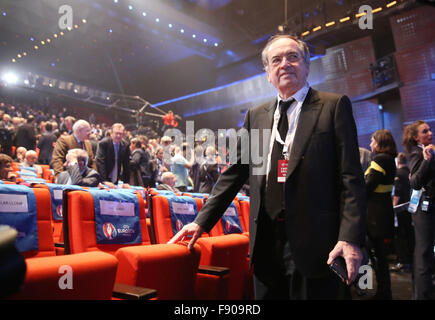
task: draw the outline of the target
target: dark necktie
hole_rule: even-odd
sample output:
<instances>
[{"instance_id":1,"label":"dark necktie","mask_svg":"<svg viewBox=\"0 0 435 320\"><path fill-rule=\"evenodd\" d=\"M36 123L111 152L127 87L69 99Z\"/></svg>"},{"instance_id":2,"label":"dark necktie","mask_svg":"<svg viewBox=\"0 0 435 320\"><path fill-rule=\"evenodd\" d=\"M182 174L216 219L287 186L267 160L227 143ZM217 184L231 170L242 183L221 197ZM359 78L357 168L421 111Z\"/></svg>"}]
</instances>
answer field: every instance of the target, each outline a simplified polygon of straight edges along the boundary
<instances>
[{"instance_id":1,"label":"dark necktie","mask_svg":"<svg viewBox=\"0 0 435 320\"><path fill-rule=\"evenodd\" d=\"M275 140L273 144L271 158L270 167L265 194L265 207L266 211L273 220L284 210L284 203L285 199L284 194L284 183L277 183L278 173L278 161L284 159L283 152L283 145ZM292 99L288 101L280 101L280 118L278 124L278 131L282 141L285 141L288 129L288 122L287 111L294 100Z\"/></svg>"}]
</instances>

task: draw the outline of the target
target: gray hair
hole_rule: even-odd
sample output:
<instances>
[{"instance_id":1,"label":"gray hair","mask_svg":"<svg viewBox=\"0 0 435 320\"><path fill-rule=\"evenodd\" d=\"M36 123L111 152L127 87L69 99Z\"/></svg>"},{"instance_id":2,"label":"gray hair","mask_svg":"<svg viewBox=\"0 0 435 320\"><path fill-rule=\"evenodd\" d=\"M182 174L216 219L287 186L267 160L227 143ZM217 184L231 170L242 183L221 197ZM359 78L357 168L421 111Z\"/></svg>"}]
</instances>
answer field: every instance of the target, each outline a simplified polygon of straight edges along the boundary
<instances>
[{"instance_id":1,"label":"gray hair","mask_svg":"<svg viewBox=\"0 0 435 320\"><path fill-rule=\"evenodd\" d=\"M84 158L88 159L89 157L87 151L83 149L77 148L73 149L68 150L68 153L70 153L74 154L78 157Z\"/></svg>"},{"instance_id":2,"label":"gray hair","mask_svg":"<svg viewBox=\"0 0 435 320\"><path fill-rule=\"evenodd\" d=\"M90 123L85 120L81 119L75 122L72 129L74 133L75 134L76 134L81 130L86 127L90 127Z\"/></svg>"},{"instance_id":3,"label":"gray hair","mask_svg":"<svg viewBox=\"0 0 435 320\"><path fill-rule=\"evenodd\" d=\"M307 66L310 65L310 53L308 45L303 41L293 36L284 34L280 34L270 37L266 45L262 51L261 56L262 61L264 68L264 70L267 70L268 64L267 56L267 52L271 45L278 40L285 38L293 40L297 43L300 50L302 54L303 58L304 61Z\"/></svg>"}]
</instances>

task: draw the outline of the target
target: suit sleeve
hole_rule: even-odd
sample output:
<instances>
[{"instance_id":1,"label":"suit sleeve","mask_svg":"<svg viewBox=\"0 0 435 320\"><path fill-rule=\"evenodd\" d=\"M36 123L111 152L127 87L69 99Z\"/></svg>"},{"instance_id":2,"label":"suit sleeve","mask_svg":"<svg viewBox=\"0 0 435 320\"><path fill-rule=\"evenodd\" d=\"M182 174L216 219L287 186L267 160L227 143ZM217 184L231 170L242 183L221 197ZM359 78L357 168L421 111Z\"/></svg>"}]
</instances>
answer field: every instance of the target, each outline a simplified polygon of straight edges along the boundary
<instances>
[{"instance_id":1,"label":"suit sleeve","mask_svg":"<svg viewBox=\"0 0 435 320\"><path fill-rule=\"evenodd\" d=\"M63 165L66 158L66 154L68 150L68 147L63 137L61 136L56 142L56 144L53 150L52 157L52 161L51 159L50 165L54 171L56 177L60 172L64 171L64 165Z\"/></svg>"},{"instance_id":2,"label":"suit sleeve","mask_svg":"<svg viewBox=\"0 0 435 320\"><path fill-rule=\"evenodd\" d=\"M95 160L94 158L94 154L92 149L92 145L90 141L88 140L86 140L86 150L88 154L88 166L95 170L97 169L96 166Z\"/></svg>"},{"instance_id":3,"label":"suit sleeve","mask_svg":"<svg viewBox=\"0 0 435 320\"><path fill-rule=\"evenodd\" d=\"M423 154L420 149L415 149L409 156L409 165L411 176L410 180L410 184L412 189L419 190L427 184L430 178L429 172L430 162L429 160L424 160Z\"/></svg>"},{"instance_id":4,"label":"suit sleeve","mask_svg":"<svg viewBox=\"0 0 435 320\"><path fill-rule=\"evenodd\" d=\"M201 226L206 232L209 232L222 216L237 194L249 176L249 164L241 164L242 152L247 151L248 148L241 148L241 141L239 137L237 144L237 162L228 167L228 169L220 175L215 185L209 198L197 217L194 222ZM249 122L250 112L249 109L245 117L244 128L248 130L250 129Z\"/></svg>"},{"instance_id":5,"label":"suit sleeve","mask_svg":"<svg viewBox=\"0 0 435 320\"><path fill-rule=\"evenodd\" d=\"M130 180L130 149L128 145L126 145L124 153L122 156L123 156L122 171L123 169L123 182L124 180L127 184Z\"/></svg>"},{"instance_id":6,"label":"suit sleeve","mask_svg":"<svg viewBox=\"0 0 435 320\"><path fill-rule=\"evenodd\" d=\"M338 101L335 110L334 120L336 143L336 152L339 166L338 171L341 186L340 199L340 223L339 236L338 240L356 243L362 245L365 243L366 224L366 197L365 184L361 164L359 158L359 153L356 127L352 112L351 102L346 96L342 96Z\"/></svg>"},{"instance_id":7,"label":"suit sleeve","mask_svg":"<svg viewBox=\"0 0 435 320\"><path fill-rule=\"evenodd\" d=\"M97 153L97 154L95 158L96 166L97 170L100 175L102 181L109 181L108 174L106 171L105 163L106 159L107 149L107 145L106 141L102 141L98 144Z\"/></svg>"},{"instance_id":8,"label":"suit sleeve","mask_svg":"<svg viewBox=\"0 0 435 320\"><path fill-rule=\"evenodd\" d=\"M98 186L99 180L99 176L97 172L93 170L84 177L80 174L79 166L76 164L72 166L69 166L67 170L70 175L71 179L73 185L85 186L94 187Z\"/></svg>"}]
</instances>

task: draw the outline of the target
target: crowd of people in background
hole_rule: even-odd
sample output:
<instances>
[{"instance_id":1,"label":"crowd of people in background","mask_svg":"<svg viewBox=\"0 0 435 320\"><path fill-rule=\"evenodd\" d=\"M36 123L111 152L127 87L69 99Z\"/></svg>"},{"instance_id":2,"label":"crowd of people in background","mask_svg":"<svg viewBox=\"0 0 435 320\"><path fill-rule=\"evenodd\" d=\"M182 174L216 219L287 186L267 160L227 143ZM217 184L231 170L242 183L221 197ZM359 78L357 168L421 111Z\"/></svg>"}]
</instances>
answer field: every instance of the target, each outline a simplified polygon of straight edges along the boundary
<instances>
[{"instance_id":1,"label":"crowd of people in background","mask_svg":"<svg viewBox=\"0 0 435 320\"><path fill-rule=\"evenodd\" d=\"M186 145L180 146L173 145L173 139L168 136L157 136L149 137L134 131L127 130L122 122L109 125L96 123L94 113L87 119L81 119L67 114L65 107L50 108L51 112L43 111L25 104L14 105L0 100L0 143L1 153L8 155L16 162L25 167L35 167L41 173L38 165L49 165L54 172L56 182L61 181L62 184L75 184L92 186L101 184L114 189L121 181L125 188L131 185L149 187L156 187L161 184L170 185L163 182L174 181L173 187L179 191L210 192L221 171L226 165L217 154L215 147L208 147L204 151L200 145L193 150ZM163 159L164 150L169 145L170 161ZM172 178L164 175L168 172L174 173ZM90 181L88 175L93 176ZM86 163L84 167L79 164ZM93 171L85 170L87 167Z\"/></svg>"},{"instance_id":2,"label":"crowd of people in background","mask_svg":"<svg viewBox=\"0 0 435 320\"><path fill-rule=\"evenodd\" d=\"M170 136L150 137L126 130L122 122L111 125L96 123L94 114L92 119L79 119L67 114L65 107L51 114L25 106L16 106L0 101L0 114L1 180L15 180L9 162L14 161L25 167L34 167L37 173L41 173L40 165L49 165L54 171L56 183L89 186L103 185L110 188L135 186L154 187L158 189L179 192L185 191L210 193L220 174L228 165L218 154L215 146L195 146L194 150L184 143L180 146L174 145ZM414 297L418 299L433 299L434 251L435 208L433 204L435 197L435 166L430 127L422 120L405 127L403 142L407 153L398 153L392 134L387 130L379 130L373 133L369 150L360 147L361 163L365 177L367 196L367 250L376 275L378 299L392 299L390 272L413 272ZM408 203L413 190L424 190L418 195L422 200L411 215L407 205L398 210L392 208ZM389 244L391 239L397 258L396 264L390 268L387 257ZM171 161L163 157L165 150L170 147ZM249 195L249 186L244 191Z\"/></svg>"}]
</instances>

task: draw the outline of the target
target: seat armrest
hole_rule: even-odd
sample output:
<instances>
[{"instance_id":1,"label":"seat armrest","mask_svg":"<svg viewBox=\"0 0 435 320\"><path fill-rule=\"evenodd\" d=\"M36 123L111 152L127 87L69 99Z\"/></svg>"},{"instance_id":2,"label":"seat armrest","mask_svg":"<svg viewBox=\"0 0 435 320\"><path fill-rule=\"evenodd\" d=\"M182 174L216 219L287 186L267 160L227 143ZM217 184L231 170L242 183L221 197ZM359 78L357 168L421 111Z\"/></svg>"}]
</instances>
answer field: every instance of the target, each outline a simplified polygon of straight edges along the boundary
<instances>
[{"instance_id":1,"label":"seat armrest","mask_svg":"<svg viewBox=\"0 0 435 320\"><path fill-rule=\"evenodd\" d=\"M63 242L55 242L54 245L54 247L60 248L64 248L65 246Z\"/></svg>"},{"instance_id":2,"label":"seat armrest","mask_svg":"<svg viewBox=\"0 0 435 320\"><path fill-rule=\"evenodd\" d=\"M128 285L127 284L115 283L112 296L116 298L124 299L129 300L146 300L157 297L157 291L153 289L146 288Z\"/></svg>"},{"instance_id":3,"label":"seat armrest","mask_svg":"<svg viewBox=\"0 0 435 320\"><path fill-rule=\"evenodd\" d=\"M229 273L230 269L225 267L210 266L204 265L200 265L198 268L198 273L213 275L217 276L221 276L225 275Z\"/></svg>"}]
</instances>

